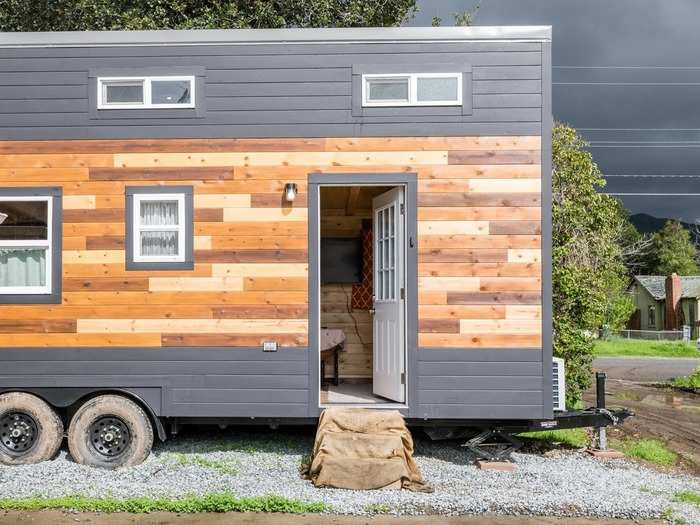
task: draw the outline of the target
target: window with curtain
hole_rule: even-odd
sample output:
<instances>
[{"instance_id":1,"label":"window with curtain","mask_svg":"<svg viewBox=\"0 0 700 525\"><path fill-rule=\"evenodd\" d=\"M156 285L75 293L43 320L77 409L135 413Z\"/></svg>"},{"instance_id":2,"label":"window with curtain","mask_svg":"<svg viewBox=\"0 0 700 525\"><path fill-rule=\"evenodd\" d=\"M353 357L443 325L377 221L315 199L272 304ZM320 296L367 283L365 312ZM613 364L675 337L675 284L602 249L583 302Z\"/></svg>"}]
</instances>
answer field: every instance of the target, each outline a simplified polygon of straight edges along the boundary
<instances>
[{"instance_id":1,"label":"window with curtain","mask_svg":"<svg viewBox=\"0 0 700 525\"><path fill-rule=\"evenodd\" d=\"M185 262L185 195L181 193L169 193L167 194L140 194L134 195L133 208L133 224L134 230L132 235L133 249L133 261L138 262Z\"/></svg>"},{"instance_id":2,"label":"window with curtain","mask_svg":"<svg viewBox=\"0 0 700 525\"><path fill-rule=\"evenodd\" d=\"M33 196L29 197L11 196L1 196L0 201L0 294L22 295L27 294L52 294L52 226L51 222L53 201L51 196Z\"/></svg>"},{"instance_id":3,"label":"window with curtain","mask_svg":"<svg viewBox=\"0 0 700 525\"><path fill-rule=\"evenodd\" d=\"M125 191L126 216L125 265L127 270L190 270L194 268L194 226L193 222L194 206L194 188L190 186L181 186L126 186Z\"/></svg>"}]
</instances>

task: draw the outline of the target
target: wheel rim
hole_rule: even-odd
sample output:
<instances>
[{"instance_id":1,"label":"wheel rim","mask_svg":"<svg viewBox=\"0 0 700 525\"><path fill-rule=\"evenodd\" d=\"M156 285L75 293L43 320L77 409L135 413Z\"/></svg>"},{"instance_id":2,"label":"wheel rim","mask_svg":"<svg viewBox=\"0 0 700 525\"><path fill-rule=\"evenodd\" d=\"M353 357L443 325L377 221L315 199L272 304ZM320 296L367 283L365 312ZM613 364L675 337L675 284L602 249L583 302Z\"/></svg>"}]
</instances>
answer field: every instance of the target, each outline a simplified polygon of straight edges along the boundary
<instances>
[{"instance_id":1,"label":"wheel rim","mask_svg":"<svg viewBox=\"0 0 700 525\"><path fill-rule=\"evenodd\" d=\"M38 438L39 432L37 424L32 416L24 412L15 411L3 414L0 418L0 447L7 453L13 456L21 456L31 450L35 444Z\"/></svg>"},{"instance_id":2,"label":"wheel rim","mask_svg":"<svg viewBox=\"0 0 700 525\"><path fill-rule=\"evenodd\" d=\"M90 425L89 432L89 440L91 445L97 453L108 458L115 458L121 456L128 448L131 441L131 436L127 425L123 420L115 416L105 416L97 419Z\"/></svg>"}]
</instances>

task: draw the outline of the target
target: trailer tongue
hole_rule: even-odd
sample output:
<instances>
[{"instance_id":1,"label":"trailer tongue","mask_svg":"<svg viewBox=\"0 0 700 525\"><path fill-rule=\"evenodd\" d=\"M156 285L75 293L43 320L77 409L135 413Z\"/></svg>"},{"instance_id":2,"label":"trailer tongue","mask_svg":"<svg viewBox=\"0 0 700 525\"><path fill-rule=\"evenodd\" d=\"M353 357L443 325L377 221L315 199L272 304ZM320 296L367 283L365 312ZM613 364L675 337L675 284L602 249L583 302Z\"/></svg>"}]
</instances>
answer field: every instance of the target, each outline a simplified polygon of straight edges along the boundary
<instances>
[{"instance_id":1,"label":"trailer tongue","mask_svg":"<svg viewBox=\"0 0 700 525\"><path fill-rule=\"evenodd\" d=\"M456 428L436 427L426 427L425 430L429 437L434 440L468 438L463 446L472 452L476 458L492 461L502 461L510 459L511 454L522 447L523 442L517 435L521 433L548 430L595 427L597 434L597 448L604 451L607 447L606 429L610 426L619 426L628 418L634 416L633 412L625 408L607 409L605 398L605 388L606 374L599 371L596 375L596 406L581 410L555 412L554 418L546 420L531 420L491 421L488 428L484 428L476 421L474 426Z\"/></svg>"}]
</instances>

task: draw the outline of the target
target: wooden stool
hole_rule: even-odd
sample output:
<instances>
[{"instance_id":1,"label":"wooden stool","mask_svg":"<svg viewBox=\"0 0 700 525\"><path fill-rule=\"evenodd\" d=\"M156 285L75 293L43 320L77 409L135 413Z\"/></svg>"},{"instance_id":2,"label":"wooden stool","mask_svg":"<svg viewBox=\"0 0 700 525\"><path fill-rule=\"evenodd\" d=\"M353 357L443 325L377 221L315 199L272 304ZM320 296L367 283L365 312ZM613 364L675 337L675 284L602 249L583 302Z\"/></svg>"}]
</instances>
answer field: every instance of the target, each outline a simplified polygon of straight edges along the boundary
<instances>
[{"instance_id":1,"label":"wooden stool","mask_svg":"<svg viewBox=\"0 0 700 525\"><path fill-rule=\"evenodd\" d=\"M331 329L323 328L320 333L321 365L321 384L325 385L330 383L326 380L324 356L333 355L334 368L332 384L336 386L339 384L339 352L344 350L344 346L346 338L342 329Z\"/></svg>"}]
</instances>

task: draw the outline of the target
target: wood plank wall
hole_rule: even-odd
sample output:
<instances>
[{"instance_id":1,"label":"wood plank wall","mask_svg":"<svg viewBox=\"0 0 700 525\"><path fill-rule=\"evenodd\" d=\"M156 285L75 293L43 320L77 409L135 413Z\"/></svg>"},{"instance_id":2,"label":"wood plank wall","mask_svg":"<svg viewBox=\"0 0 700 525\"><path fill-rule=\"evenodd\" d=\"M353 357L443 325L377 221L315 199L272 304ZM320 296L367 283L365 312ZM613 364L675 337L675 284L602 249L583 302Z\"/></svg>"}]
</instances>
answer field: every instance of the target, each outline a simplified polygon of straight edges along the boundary
<instances>
[{"instance_id":1,"label":"wood plank wall","mask_svg":"<svg viewBox=\"0 0 700 525\"><path fill-rule=\"evenodd\" d=\"M323 284L321 288L321 326L325 327L342 329L346 336L345 351L341 352L339 358L339 374L342 379L359 379L372 377L372 348L373 344L372 323L372 318L369 311L350 308L350 301L352 290L352 284ZM329 377L332 373L332 359L328 358L326 372Z\"/></svg>"},{"instance_id":2,"label":"wood plank wall","mask_svg":"<svg viewBox=\"0 0 700 525\"><path fill-rule=\"evenodd\" d=\"M0 187L63 186L63 299L60 305L0 305L0 346L218 346L249 347L274 339L284 346L307 346L307 174L311 172L417 172L419 176L419 345L434 347L528 347L540 344L540 137L438 137L392 138L40 141L0 142ZM190 271L125 271L124 250L124 190L129 185L193 185L194 189L195 269ZM286 182L296 182L300 192L292 207L281 200Z\"/></svg>"}]
</instances>

